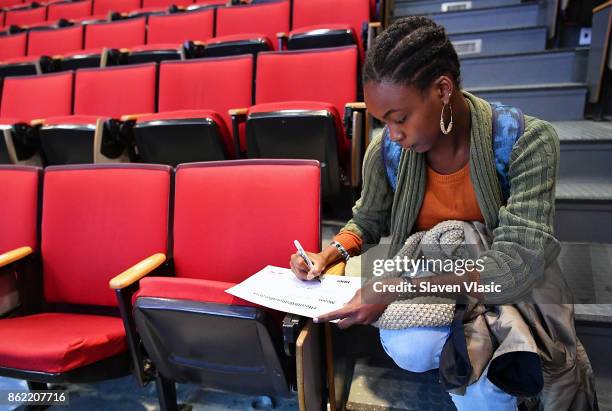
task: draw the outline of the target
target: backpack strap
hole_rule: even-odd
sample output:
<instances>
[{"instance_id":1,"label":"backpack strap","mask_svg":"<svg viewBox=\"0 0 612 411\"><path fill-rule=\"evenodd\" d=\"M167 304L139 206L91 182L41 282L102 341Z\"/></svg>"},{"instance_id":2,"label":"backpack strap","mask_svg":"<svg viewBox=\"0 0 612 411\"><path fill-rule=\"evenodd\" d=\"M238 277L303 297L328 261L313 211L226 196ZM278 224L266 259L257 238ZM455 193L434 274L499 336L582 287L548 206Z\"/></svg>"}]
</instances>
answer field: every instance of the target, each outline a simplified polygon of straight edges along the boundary
<instances>
[{"instance_id":1,"label":"backpack strap","mask_svg":"<svg viewBox=\"0 0 612 411\"><path fill-rule=\"evenodd\" d=\"M384 167L385 167L387 178L394 193L397 187L397 179L402 147L398 143L391 140L389 128L386 125L383 130L381 153Z\"/></svg>"},{"instance_id":2,"label":"backpack strap","mask_svg":"<svg viewBox=\"0 0 612 411\"><path fill-rule=\"evenodd\" d=\"M510 189L510 184L508 174L511 152L515 143L524 131L524 115L522 111L516 107L505 105L498 103L490 103L492 110L492 127L493 151L498 178L501 186L504 202L508 200ZM392 189L395 193L397 186L397 181L400 157L402 148L398 143L391 140L389 129L385 125L382 138L382 159L386 172L387 178Z\"/></svg>"},{"instance_id":3,"label":"backpack strap","mask_svg":"<svg viewBox=\"0 0 612 411\"><path fill-rule=\"evenodd\" d=\"M524 132L524 115L522 111L515 107L498 103L490 103L492 111L492 143L496 169L502 192L504 202L507 202L510 194L510 183L508 173L511 154L514 145L518 139Z\"/></svg>"}]
</instances>

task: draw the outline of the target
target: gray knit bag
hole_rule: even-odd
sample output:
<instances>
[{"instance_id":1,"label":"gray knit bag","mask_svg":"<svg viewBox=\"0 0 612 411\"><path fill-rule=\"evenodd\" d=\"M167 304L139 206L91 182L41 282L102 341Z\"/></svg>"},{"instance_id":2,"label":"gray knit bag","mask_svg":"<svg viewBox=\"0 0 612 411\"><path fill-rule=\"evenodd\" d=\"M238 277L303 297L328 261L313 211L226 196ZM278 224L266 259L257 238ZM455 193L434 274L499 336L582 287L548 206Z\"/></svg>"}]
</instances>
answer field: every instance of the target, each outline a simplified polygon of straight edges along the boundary
<instances>
[{"instance_id":1,"label":"gray knit bag","mask_svg":"<svg viewBox=\"0 0 612 411\"><path fill-rule=\"evenodd\" d=\"M390 304L376 322L371 324L378 328L394 330L415 327L447 326L451 324L454 316L455 303L451 299L433 296L424 296L394 302ZM422 256L431 260L438 258L443 259L455 259L468 257L469 253L465 247L464 221L449 220L440 223L428 231L417 232L411 235L396 256L416 259ZM393 272L383 277L396 277L409 276L407 272ZM415 277L423 277L441 274L427 271L416 273Z\"/></svg>"}]
</instances>

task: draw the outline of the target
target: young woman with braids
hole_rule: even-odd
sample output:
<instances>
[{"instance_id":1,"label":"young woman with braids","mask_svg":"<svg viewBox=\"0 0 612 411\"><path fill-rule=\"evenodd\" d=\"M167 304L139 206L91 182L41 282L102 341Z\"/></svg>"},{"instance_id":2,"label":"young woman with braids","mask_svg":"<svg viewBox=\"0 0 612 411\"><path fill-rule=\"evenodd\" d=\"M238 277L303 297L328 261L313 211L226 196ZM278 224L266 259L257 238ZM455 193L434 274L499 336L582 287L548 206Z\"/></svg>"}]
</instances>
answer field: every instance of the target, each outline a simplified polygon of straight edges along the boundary
<instances>
[{"instance_id":1,"label":"young woman with braids","mask_svg":"<svg viewBox=\"0 0 612 411\"><path fill-rule=\"evenodd\" d=\"M382 156L382 140L380 136L373 139L366 152L363 169L364 180L361 196L353 208L353 217L336 236L332 244L319 253L308 253L315 266L310 271L301 256L292 255L290 265L296 276L302 279L312 279L337 261L360 254L364 244L377 244L382 236L392 235L391 246L397 250L412 232L430 229L439 222L448 220L481 221L493 232L493 243L485 258L484 270L460 277L451 273L427 278L430 283L463 285L467 281L501 284L501 293L483 296L496 304L512 300L526 292L543 273L543 266L556 259L561 247L553 235L555 183L559 158L559 141L550 123L525 115L524 131L512 149L508 174L510 184L508 200L504 202L494 162L492 146L492 110L489 103L461 89L459 59L443 28L423 16L399 19L379 35L368 52L363 72L364 96L369 113L386 124L392 140L398 142L402 148L396 191L390 186ZM400 330L381 330L380 338L386 351L401 368L416 372L438 368L441 350L449 334L449 327L422 327ZM478 381L468 386L465 395L450 395L459 410L517 410L517 399L491 383L483 373ZM364 287L341 309L314 320L321 322L337 319L339 328L375 322L396 295L378 295L374 303L363 296L369 291ZM411 282L417 286L422 279L412 278ZM536 260L546 262L542 265L532 264Z\"/></svg>"}]
</instances>

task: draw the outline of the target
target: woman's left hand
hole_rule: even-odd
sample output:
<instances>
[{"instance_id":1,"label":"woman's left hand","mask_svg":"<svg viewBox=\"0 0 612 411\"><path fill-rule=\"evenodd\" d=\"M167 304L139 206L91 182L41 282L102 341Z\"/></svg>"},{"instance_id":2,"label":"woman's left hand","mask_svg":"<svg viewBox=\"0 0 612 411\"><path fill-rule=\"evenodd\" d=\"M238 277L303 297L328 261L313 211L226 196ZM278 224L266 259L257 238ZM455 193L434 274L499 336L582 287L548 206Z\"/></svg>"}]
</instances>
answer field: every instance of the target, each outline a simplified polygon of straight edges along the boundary
<instances>
[{"instance_id":1,"label":"woman's left hand","mask_svg":"<svg viewBox=\"0 0 612 411\"><path fill-rule=\"evenodd\" d=\"M339 328L344 329L356 324L370 324L378 319L389 304L397 299L397 295L386 293L376 292L374 289L374 282L369 282L359 289L348 303L341 308L332 312L322 315L313 320L318 323L336 320L340 320L337 324ZM397 284L403 280L394 278L385 280L384 283L390 283Z\"/></svg>"},{"instance_id":2,"label":"woman's left hand","mask_svg":"<svg viewBox=\"0 0 612 411\"><path fill-rule=\"evenodd\" d=\"M347 304L341 308L332 312L322 315L314 319L314 322L320 323L335 320L341 320L336 324L339 328L344 329L356 324L370 324L378 319L387 307L387 304L371 304L363 303L362 298L362 293L360 288Z\"/></svg>"}]
</instances>

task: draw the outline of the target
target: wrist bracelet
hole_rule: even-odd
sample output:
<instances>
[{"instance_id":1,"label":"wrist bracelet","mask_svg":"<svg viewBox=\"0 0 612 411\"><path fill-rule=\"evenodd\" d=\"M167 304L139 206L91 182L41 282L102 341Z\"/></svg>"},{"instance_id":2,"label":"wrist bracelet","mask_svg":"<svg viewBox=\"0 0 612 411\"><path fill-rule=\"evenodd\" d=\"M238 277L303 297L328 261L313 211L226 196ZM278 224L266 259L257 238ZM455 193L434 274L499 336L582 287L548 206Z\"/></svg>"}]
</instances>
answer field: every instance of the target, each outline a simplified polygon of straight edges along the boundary
<instances>
[{"instance_id":1,"label":"wrist bracelet","mask_svg":"<svg viewBox=\"0 0 612 411\"><path fill-rule=\"evenodd\" d=\"M350 257L350 255L344 247L339 242L335 241L334 241L330 244L333 246L338 250L345 261L348 261Z\"/></svg>"}]
</instances>

